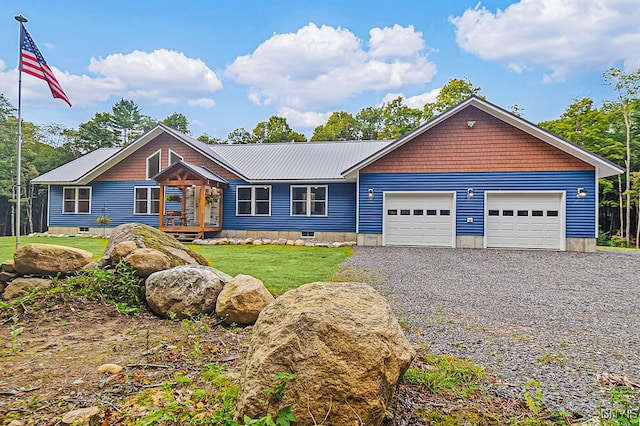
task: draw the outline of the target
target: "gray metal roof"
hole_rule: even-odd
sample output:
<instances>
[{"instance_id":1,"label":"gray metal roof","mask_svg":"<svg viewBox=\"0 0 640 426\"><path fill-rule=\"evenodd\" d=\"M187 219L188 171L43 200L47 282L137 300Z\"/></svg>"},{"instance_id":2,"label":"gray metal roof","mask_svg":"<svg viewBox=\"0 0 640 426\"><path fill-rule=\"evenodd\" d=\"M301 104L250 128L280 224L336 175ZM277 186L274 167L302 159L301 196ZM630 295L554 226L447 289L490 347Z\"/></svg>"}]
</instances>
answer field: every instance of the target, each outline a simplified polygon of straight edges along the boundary
<instances>
[{"instance_id":1,"label":"gray metal roof","mask_svg":"<svg viewBox=\"0 0 640 426\"><path fill-rule=\"evenodd\" d=\"M171 165L153 177L156 181L163 180L169 175L178 167L183 167L199 176L201 178L216 182L224 183L228 183L227 181L219 176L215 173L205 167L198 166L181 160Z\"/></svg>"},{"instance_id":2,"label":"gray metal roof","mask_svg":"<svg viewBox=\"0 0 640 426\"><path fill-rule=\"evenodd\" d=\"M271 143L240 145L208 145L209 149L215 152L234 168L240 171L250 181L293 181L344 180L343 171L388 145L392 141L341 141L339 142L317 142Z\"/></svg>"},{"instance_id":3,"label":"gray metal roof","mask_svg":"<svg viewBox=\"0 0 640 426\"><path fill-rule=\"evenodd\" d=\"M100 148L61 166L31 180L32 183L45 184L68 183L76 182L88 173L101 165L107 160L123 148Z\"/></svg>"}]
</instances>

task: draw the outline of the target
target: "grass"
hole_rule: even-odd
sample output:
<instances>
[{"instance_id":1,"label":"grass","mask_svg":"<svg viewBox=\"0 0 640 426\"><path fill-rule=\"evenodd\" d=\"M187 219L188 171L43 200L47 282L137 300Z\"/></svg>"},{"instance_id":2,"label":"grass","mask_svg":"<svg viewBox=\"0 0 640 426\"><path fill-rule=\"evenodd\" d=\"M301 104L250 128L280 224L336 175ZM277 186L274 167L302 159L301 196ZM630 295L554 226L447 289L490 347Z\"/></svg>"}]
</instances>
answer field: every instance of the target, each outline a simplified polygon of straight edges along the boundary
<instances>
[{"instance_id":1,"label":"grass","mask_svg":"<svg viewBox=\"0 0 640 426\"><path fill-rule=\"evenodd\" d=\"M212 266L232 276L239 274L247 274L262 280L266 287L276 296L306 283L330 280L338 270L339 266L352 252L351 247L336 248L269 245L256 246L250 245L228 245L220 246L192 245L191 247L205 256ZM60 245L84 249L92 253L96 259L102 256L108 239L84 237L21 237L21 246L37 243ZM15 250L15 237L0 237L0 261L11 259Z\"/></svg>"},{"instance_id":2,"label":"grass","mask_svg":"<svg viewBox=\"0 0 640 426\"><path fill-rule=\"evenodd\" d=\"M336 248L271 245L254 246L250 245L217 245L215 246L191 246L206 257L212 266L232 276L239 274L247 274L262 280L266 287L276 296L280 295L290 289L298 287L303 284L318 281L329 281L338 269L340 264L352 253L351 247Z\"/></svg>"},{"instance_id":3,"label":"grass","mask_svg":"<svg viewBox=\"0 0 640 426\"><path fill-rule=\"evenodd\" d=\"M24 246L31 244L50 244L78 248L86 250L92 253L95 259L102 256L108 240L103 238L77 237L58 237L36 236L32 237L26 236L21 236L19 245ZM15 237L0 237L0 262L7 260L12 259L15 251L15 246L16 242Z\"/></svg>"}]
</instances>

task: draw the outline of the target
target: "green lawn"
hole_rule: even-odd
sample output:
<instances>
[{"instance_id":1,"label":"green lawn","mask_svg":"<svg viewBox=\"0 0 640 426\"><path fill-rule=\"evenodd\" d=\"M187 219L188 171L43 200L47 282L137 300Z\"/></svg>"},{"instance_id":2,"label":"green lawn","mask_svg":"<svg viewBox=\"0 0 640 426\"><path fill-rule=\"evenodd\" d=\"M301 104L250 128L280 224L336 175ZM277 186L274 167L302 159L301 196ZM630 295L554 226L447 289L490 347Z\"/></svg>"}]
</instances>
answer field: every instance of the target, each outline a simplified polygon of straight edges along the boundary
<instances>
[{"instance_id":1,"label":"green lawn","mask_svg":"<svg viewBox=\"0 0 640 426\"><path fill-rule=\"evenodd\" d=\"M327 281L338 270L339 266L352 252L351 248L298 247L274 245L264 245L260 246L246 245L205 246L191 245L192 248L202 253L209 261L212 266L232 276L239 274L247 274L262 280L267 288L275 295L279 295L290 289L315 281ZM21 246L36 243L53 244L80 248L91 252L97 260L102 255L108 239L80 237L23 237L21 239ZM15 250L15 237L0 237L0 261L12 258Z\"/></svg>"}]
</instances>

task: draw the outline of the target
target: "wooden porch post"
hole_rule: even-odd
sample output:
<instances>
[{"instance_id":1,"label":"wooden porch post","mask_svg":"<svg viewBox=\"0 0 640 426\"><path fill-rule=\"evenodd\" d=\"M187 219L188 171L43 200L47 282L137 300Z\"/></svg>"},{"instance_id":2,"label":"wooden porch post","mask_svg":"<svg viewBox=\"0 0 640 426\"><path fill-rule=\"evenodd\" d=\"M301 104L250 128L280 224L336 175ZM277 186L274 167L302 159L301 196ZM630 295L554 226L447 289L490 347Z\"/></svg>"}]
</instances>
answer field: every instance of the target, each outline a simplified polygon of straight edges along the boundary
<instances>
[{"instance_id":1,"label":"wooden porch post","mask_svg":"<svg viewBox=\"0 0 640 426\"><path fill-rule=\"evenodd\" d=\"M159 198L159 220L158 229L160 229L164 224L164 212L165 192L165 188L164 184L160 183Z\"/></svg>"},{"instance_id":2,"label":"wooden porch post","mask_svg":"<svg viewBox=\"0 0 640 426\"><path fill-rule=\"evenodd\" d=\"M200 200L199 217L199 225L201 230L203 230L204 225L205 221L205 182L202 182L200 188L200 192L199 196Z\"/></svg>"}]
</instances>

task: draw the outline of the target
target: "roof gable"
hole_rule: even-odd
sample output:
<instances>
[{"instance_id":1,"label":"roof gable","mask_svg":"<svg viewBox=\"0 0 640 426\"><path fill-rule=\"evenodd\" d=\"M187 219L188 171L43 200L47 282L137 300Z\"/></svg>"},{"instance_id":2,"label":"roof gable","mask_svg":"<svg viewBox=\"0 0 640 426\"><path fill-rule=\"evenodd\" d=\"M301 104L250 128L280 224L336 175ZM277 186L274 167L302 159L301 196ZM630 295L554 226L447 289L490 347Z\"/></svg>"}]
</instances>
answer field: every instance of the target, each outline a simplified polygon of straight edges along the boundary
<instances>
[{"instance_id":1,"label":"roof gable","mask_svg":"<svg viewBox=\"0 0 640 426\"><path fill-rule=\"evenodd\" d=\"M346 170L345 175L354 173L363 169L416 139L471 107L475 108L544 143L559 150L580 161L590 165L596 169L598 177L605 177L614 175L624 172L621 168L613 163L527 121L476 96L472 96L464 101L419 127L406 135L401 137L374 154ZM476 123L471 121L463 124L471 130ZM565 158L564 163L571 163Z\"/></svg>"}]
</instances>

